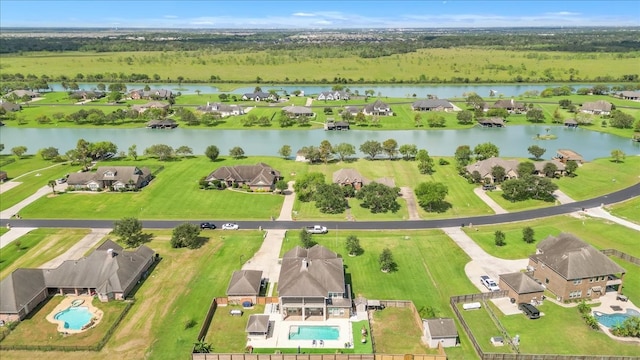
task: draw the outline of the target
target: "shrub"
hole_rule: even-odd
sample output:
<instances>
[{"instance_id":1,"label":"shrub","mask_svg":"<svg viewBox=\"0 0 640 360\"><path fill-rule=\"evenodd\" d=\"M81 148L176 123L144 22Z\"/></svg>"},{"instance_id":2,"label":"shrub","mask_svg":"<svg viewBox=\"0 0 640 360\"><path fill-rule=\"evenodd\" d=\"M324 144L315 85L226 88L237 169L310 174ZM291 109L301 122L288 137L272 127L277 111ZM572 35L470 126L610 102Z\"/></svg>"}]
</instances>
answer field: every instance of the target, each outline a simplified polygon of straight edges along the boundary
<instances>
[{"instance_id":1,"label":"shrub","mask_svg":"<svg viewBox=\"0 0 640 360\"><path fill-rule=\"evenodd\" d=\"M185 330L189 329L195 326L197 323L194 319L190 319L186 321L184 327Z\"/></svg>"},{"instance_id":2,"label":"shrub","mask_svg":"<svg viewBox=\"0 0 640 360\"><path fill-rule=\"evenodd\" d=\"M446 159L442 158L440 159L439 160L439 165L449 165L449 163Z\"/></svg>"}]
</instances>

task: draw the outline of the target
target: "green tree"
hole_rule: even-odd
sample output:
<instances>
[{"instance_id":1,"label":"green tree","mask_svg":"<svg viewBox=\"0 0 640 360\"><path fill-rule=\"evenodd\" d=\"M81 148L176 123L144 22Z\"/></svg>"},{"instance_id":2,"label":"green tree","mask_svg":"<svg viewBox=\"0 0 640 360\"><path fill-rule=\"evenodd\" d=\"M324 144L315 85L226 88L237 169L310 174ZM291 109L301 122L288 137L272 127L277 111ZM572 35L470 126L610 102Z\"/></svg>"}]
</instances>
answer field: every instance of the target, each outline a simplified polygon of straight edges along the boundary
<instances>
[{"instance_id":1,"label":"green tree","mask_svg":"<svg viewBox=\"0 0 640 360\"><path fill-rule=\"evenodd\" d=\"M528 110L526 114L526 119L531 122L536 123L540 123L544 122L545 118L543 110L539 108L533 108L529 110Z\"/></svg>"},{"instance_id":2,"label":"green tree","mask_svg":"<svg viewBox=\"0 0 640 360\"><path fill-rule=\"evenodd\" d=\"M568 175L573 176L575 175L575 171L577 170L578 166L577 162L573 160L570 160L566 162L565 166L565 170Z\"/></svg>"},{"instance_id":3,"label":"green tree","mask_svg":"<svg viewBox=\"0 0 640 360\"><path fill-rule=\"evenodd\" d=\"M19 159L23 158L22 157L27 151L28 150L26 146L16 146L11 149L11 152Z\"/></svg>"},{"instance_id":4,"label":"green tree","mask_svg":"<svg viewBox=\"0 0 640 360\"><path fill-rule=\"evenodd\" d=\"M114 222L114 230L111 232L120 239L119 240L123 243L128 247L136 247L148 240L149 236L142 233L142 223L136 218L130 217L126 217Z\"/></svg>"},{"instance_id":5,"label":"green tree","mask_svg":"<svg viewBox=\"0 0 640 360\"><path fill-rule=\"evenodd\" d=\"M123 97L122 93L121 93L117 91L111 91L107 97L110 102L115 103L119 102Z\"/></svg>"},{"instance_id":6,"label":"green tree","mask_svg":"<svg viewBox=\"0 0 640 360\"><path fill-rule=\"evenodd\" d=\"M418 169L421 174L427 174L431 175L434 171L434 161L429 155L428 151L424 149L419 149L416 155L416 159L418 162Z\"/></svg>"},{"instance_id":7,"label":"green tree","mask_svg":"<svg viewBox=\"0 0 640 360\"><path fill-rule=\"evenodd\" d=\"M458 146L456 150L454 155L456 162L459 167L463 167L469 165L471 161L472 152L469 146L467 145L460 145L462 146Z\"/></svg>"},{"instance_id":8,"label":"green tree","mask_svg":"<svg viewBox=\"0 0 640 360\"><path fill-rule=\"evenodd\" d=\"M533 174L535 170L535 166L532 162L528 161L523 161L518 164L517 168L517 172L519 176L531 175Z\"/></svg>"},{"instance_id":9,"label":"green tree","mask_svg":"<svg viewBox=\"0 0 640 360\"><path fill-rule=\"evenodd\" d=\"M388 248L384 248L378 259L381 271L386 272L391 272L397 269L397 265L394 260L393 255L390 249Z\"/></svg>"},{"instance_id":10,"label":"green tree","mask_svg":"<svg viewBox=\"0 0 640 360\"><path fill-rule=\"evenodd\" d=\"M284 145L279 149L278 154L284 158L287 159L289 158L292 152L291 146L287 145Z\"/></svg>"},{"instance_id":11,"label":"green tree","mask_svg":"<svg viewBox=\"0 0 640 360\"><path fill-rule=\"evenodd\" d=\"M202 340L201 340L195 343L194 344L193 353L209 353L213 350L213 346L209 343L207 343Z\"/></svg>"},{"instance_id":12,"label":"green tree","mask_svg":"<svg viewBox=\"0 0 640 360\"><path fill-rule=\"evenodd\" d=\"M497 166L493 166L491 170L491 174L495 182L499 183L503 182L506 175L506 171L505 168L499 165L495 165Z\"/></svg>"},{"instance_id":13,"label":"green tree","mask_svg":"<svg viewBox=\"0 0 640 360\"><path fill-rule=\"evenodd\" d=\"M54 196L56 193L55 188L56 184L57 184L55 180L49 180L48 182L48 186L51 187L53 194Z\"/></svg>"},{"instance_id":14,"label":"green tree","mask_svg":"<svg viewBox=\"0 0 640 360\"><path fill-rule=\"evenodd\" d=\"M344 161L355 154L356 153L356 149L355 148L352 144L346 143L341 143L339 144L338 144L333 148L335 152L340 160L340 161Z\"/></svg>"},{"instance_id":15,"label":"green tree","mask_svg":"<svg viewBox=\"0 0 640 360\"><path fill-rule=\"evenodd\" d=\"M313 200L316 190L318 186L325 183L325 177L323 173L317 172L310 172L299 177L294 184L294 189L299 200L303 202L307 202Z\"/></svg>"},{"instance_id":16,"label":"green tree","mask_svg":"<svg viewBox=\"0 0 640 360\"><path fill-rule=\"evenodd\" d=\"M543 155L546 151L546 149L541 147L537 145L531 145L533 146L529 146L527 150L536 160L539 160Z\"/></svg>"},{"instance_id":17,"label":"green tree","mask_svg":"<svg viewBox=\"0 0 640 360\"><path fill-rule=\"evenodd\" d=\"M558 169L557 165L552 162L549 162L545 164L543 168L543 173L544 173L546 177L551 178L555 177L556 173Z\"/></svg>"},{"instance_id":18,"label":"green tree","mask_svg":"<svg viewBox=\"0 0 640 360\"><path fill-rule=\"evenodd\" d=\"M332 146L330 142L327 140L322 140L318 149L320 153L320 159L326 164L330 161L333 156L334 151Z\"/></svg>"},{"instance_id":19,"label":"green tree","mask_svg":"<svg viewBox=\"0 0 640 360\"><path fill-rule=\"evenodd\" d=\"M625 319L622 324L618 325L611 329L612 334L616 336L627 337L640 337L640 316L632 316Z\"/></svg>"},{"instance_id":20,"label":"green tree","mask_svg":"<svg viewBox=\"0 0 640 360\"><path fill-rule=\"evenodd\" d=\"M625 159L626 155L622 150L618 149L615 149L611 151L611 156L615 163L619 163L623 161Z\"/></svg>"},{"instance_id":21,"label":"green tree","mask_svg":"<svg viewBox=\"0 0 640 360\"><path fill-rule=\"evenodd\" d=\"M162 144L154 144L144 150L144 154L148 156L157 157L161 161L165 161L171 159L174 155L174 149L168 145Z\"/></svg>"},{"instance_id":22,"label":"green tree","mask_svg":"<svg viewBox=\"0 0 640 360\"><path fill-rule=\"evenodd\" d=\"M409 160L413 158L417 155L418 150L416 145L414 144L404 144L399 147L399 152L402 156L404 160Z\"/></svg>"},{"instance_id":23,"label":"green tree","mask_svg":"<svg viewBox=\"0 0 640 360\"><path fill-rule=\"evenodd\" d=\"M189 223L183 223L174 228L172 232L172 236L170 241L172 248L181 248L186 247L190 249L195 249L201 246L202 242L199 237L201 230L199 226L195 224Z\"/></svg>"},{"instance_id":24,"label":"green tree","mask_svg":"<svg viewBox=\"0 0 640 360\"><path fill-rule=\"evenodd\" d=\"M392 188L382 184L374 182L365 185L357 192L356 197L357 199L362 200L361 206L370 210L371 213L386 213L390 211L395 214L400 208L400 204L396 201L400 190L397 188Z\"/></svg>"},{"instance_id":25,"label":"green tree","mask_svg":"<svg viewBox=\"0 0 640 360\"><path fill-rule=\"evenodd\" d=\"M59 153L57 148L53 147L48 147L39 150L39 153L43 159L44 160L50 160L54 159L59 156Z\"/></svg>"},{"instance_id":26,"label":"green tree","mask_svg":"<svg viewBox=\"0 0 640 360\"><path fill-rule=\"evenodd\" d=\"M394 139L386 139L382 144L383 151L387 154L389 158L393 160L398 152L398 144L396 140Z\"/></svg>"},{"instance_id":27,"label":"green tree","mask_svg":"<svg viewBox=\"0 0 640 360\"><path fill-rule=\"evenodd\" d=\"M505 119L509 116L509 112L504 108L492 108L487 111L486 114L487 117L498 117L504 119Z\"/></svg>"},{"instance_id":28,"label":"green tree","mask_svg":"<svg viewBox=\"0 0 640 360\"><path fill-rule=\"evenodd\" d=\"M92 144L84 139L79 139L76 146L76 155L78 160L85 170L88 170L88 166L91 160L91 148Z\"/></svg>"},{"instance_id":29,"label":"green tree","mask_svg":"<svg viewBox=\"0 0 640 360\"><path fill-rule=\"evenodd\" d=\"M316 244L313 240L312 235L303 228L300 232L299 235L300 240L302 248L308 249L314 246Z\"/></svg>"},{"instance_id":30,"label":"green tree","mask_svg":"<svg viewBox=\"0 0 640 360\"><path fill-rule=\"evenodd\" d=\"M564 117L560 111L560 109L561 108L557 107L552 115L552 122L555 123L561 123L564 121Z\"/></svg>"},{"instance_id":31,"label":"green tree","mask_svg":"<svg viewBox=\"0 0 640 360\"><path fill-rule=\"evenodd\" d=\"M286 181L281 179L282 180L278 180L275 185L276 190L277 190L282 194L288 189L288 185Z\"/></svg>"},{"instance_id":32,"label":"green tree","mask_svg":"<svg viewBox=\"0 0 640 360\"><path fill-rule=\"evenodd\" d=\"M423 126L422 121L422 115L420 113L416 113L414 117L414 121L415 127L421 127Z\"/></svg>"},{"instance_id":33,"label":"green tree","mask_svg":"<svg viewBox=\"0 0 640 360\"><path fill-rule=\"evenodd\" d=\"M505 233L500 230L496 230L494 234L494 239L496 247L497 246L502 246L506 245L505 238Z\"/></svg>"},{"instance_id":34,"label":"green tree","mask_svg":"<svg viewBox=\"0 0 640 360\"><path fill-rule=\"evenodd\" d=\"M456 118L460 124L471 124L473 121L474 114L473 112L468 110L464 110L457 113Z\"/></svg>"},{"instance_id":35,"label":"green tree","mask_svg":"<svg viewBox=\"0 0 640 360\"><path fill-rule=\"evenodd\" d=\"M370 160L374 160L376 156L382 153L383 152L383 148L381 144L377 141L373 140L369 140L360 145L359 150L363 153L367 154L369 156Z\"/></svg>"},{"instance_id":36,"label":"green tree","mask_svg":"<svg viewBox=\"0 0 640 360\"><path fill-rule=\"evenodd\" d=\"M235 159L239 159L244 157L245 153L244 151L241 147L237 146L229 150L229 155Z\"/></svg>"},{"instance_id":37,"label":"green tree","mask_svg":"<svg viewBox=\"0 0 640 360\"><path fill-rule=\"evenodd\" d=\"M128 148L128 156L134 159L134 161L137 161L138 155L137 150L137 146L135 143Z\"/></svg>"},{"instance_id":38,"label":"green tree","mask_svg":"<svg viewBox=\"0 0 640 360\"><path fill-rule=\"evenodd\" d=\"M363 250L360 244L358 237L354 235L349 235L346 239L346 249L349 255L351 256L355 256L360 254L364 251Z\"/></svg>"},{"instance_id":39,"label":"green tree","mask_svg":"<svg viewBox=\"0 0 640 360\"><path fill-rule=\"evenodd\" d=\"M483 99L478 94L471 92L466 98L466 102L468 106L474 109L481 109L484 107L485 103Z\"/></svg>"},{"instance_id":40,"label":"green tree","mask_svg":"<svg viewBox=\"0 0 640 360\"><path fill-rule=\"evenodd\" d=\"M414 192L418 201L418 204L424 209L431 212L432 211L441 209L443 207L445 198L448 193L448 189L446 185L442 183L438 182L422 182L417 185Z\"/></svg>"},{"instance_id":41,"label":"green tree","mask_svg":"<svg viewBox=\"0 0 640 360\"><path fill-rule=\"evenodd\" d=\"M522 232L523 238L524 241L529 244L535 242L534 234L534 230L530 227L526 226L528 227L523 228Z\"/></svg>"},{"instance_id":42,"label":"green tree","mask_svg":"<svg viewBox=\"0 0 640 360\"><path fill-rule=\"evenodd\" d=\"M176 155L181 156L185 156L194 154L193 153L193 151L191 147L183 145L183 146L178 147L175 151Z\"/></svg>"},{"instance_id":43,"label":"green tree","mask_svg":"<svg viewBox=\"0 0 640 360\"><path fill-rule=\"evenodd\" d=\"M610 115L610 123L612 127L623 129L631 129L633 126L635 120L633 116L629 114L623 112L619 110L613 110Z\"/></svg>"},{"instance_id":44,"label":"green tree","mask_svg":"<svg viewBox=\"0 0 640 360\"><path fill-rule=\"evenodd\" d=\"M499 157L499 150L497 146L489 142L485 142L487 143L482 143L477 145L474 149L474 153L476 156L476 160L482 160L487 159L493 157Z\"/></svg>"},{"instance_id":45,"label":"green tree","mask_svg":"<svg viewBox=\"0 0 640 360\"><path fill-rule=\"evenodd\" d=\"M209 145L205 150L205 156L209 158L211 161L215 161L218 158L219 154L219 150L217 146L213 145Z\"/></svg>"},{"instance_id":46,"label":"green tree","mask_svg":"<svg viewBox=\"0 0 640 360\"><path fill-rule=\"evenodd\" d=\"M328 214L336 214L343 213L346 209L348 205L347 201L344 197L342 187L338 184L323 184L325 183L317 185L314 197L316 209L317 207L320 212Z\"/></svg>"},{"instance_id":47,"label":"green tree","mask_svg":"<svg viewBox=\"0 0 640 360\"><path fill-rule=\"evenodd\" d=\"M428 125L432 128L437 127L445 127L446 121L446 120L443 115L435 114L435 113L428 116L427 121Z\"/></svg>"}]
</instances>

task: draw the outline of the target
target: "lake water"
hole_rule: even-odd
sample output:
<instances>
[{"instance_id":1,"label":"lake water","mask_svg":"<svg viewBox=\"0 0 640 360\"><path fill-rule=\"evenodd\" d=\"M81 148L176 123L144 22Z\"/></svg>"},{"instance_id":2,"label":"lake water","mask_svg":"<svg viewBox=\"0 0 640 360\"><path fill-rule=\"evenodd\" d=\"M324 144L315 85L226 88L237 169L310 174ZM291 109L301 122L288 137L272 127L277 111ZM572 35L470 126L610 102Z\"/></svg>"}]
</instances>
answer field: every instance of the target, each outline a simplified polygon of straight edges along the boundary
<instances>
[{"instance_id":1,"label":"lake water","mask_svg":"<svg viewBox=\"0 0 640 360\"><path fill-rule=\"evenodd\" d=\"M542 91L549 87L568 85L578 88L593 86L584 84L502 84L468 85L371 85L359 86L353 85L346 85L354 94L357 90L361 96L367 90L374 90L374 96L393 97L411 97L415 93L417 98L424 98L428 95L435 95L440 98L463 97L464 93L475 92L483 97L489 97L491 91L495 91L497 96L511 97L520 95L527 91ZM202 94L212 93L219 93L218 88L209 84L159 84L149 84L151 89L167 89L184 94L195 94L198 89ZM265 84L261 85L262 91L277 90L281 95L284 91L291 93L296 90L300 90L309 95L331 90L332 85L300 85L270 86ZM255 86L241 87L227 93L240 94L253 92ZM126 83L127 90L142 89L147 84L135 83ZM80 88L86 90L97 89L97 83L80 83ZM53 91L64 91L60 83L48 83Z\"/></svg>"},{"instance_id":2,"label":"lake water","mask_svg":"<svg viewBox=\"0 0 640 360\"><path fill-rule=\"evenodd\" d=\"M392 138L400 144L415 144L420 148L427 149L431 155L452 156L459 145L469 145L473 148L477 143L492 142L499 147L501 156L518 157L530 157L526 149L531 145L536 144L547 149L544 158L551 158L557 149L566 148L579 152L586 160L610 156L611 150L620 149L630 156L640 154L640 143L635 143L628 139L609 134L579 129L568 129L560 126L550 127L549 133L558 136L556 140L533 140L537 134L545 134L547 126L508 126L504 128L484 128L478 127L462 130L396 130L392 131L376 130L328 131L320 130L227 130L178 128L170 130L149 129L145 128L125 129L50 128L46 129L4 127L0 128L0 140L5 146L3 153L8 154L13 146L24 145L29 149L28 153L34 153L39 149L51 146L58 148L61 154L75 147L78 139L82 138L91 142L110 141L116 144L119 150L126 151L129 146L136 143L139 153L152 144L166 144L175 148L184 145L190 146L196 154L203 154L206 147L215 144L225 156L232 147L241 146L247 156L256 155L277 156L278 149L283 145L290 145L294 153L303 146L318 145L325 139L335 145L344 142L353 144L357 148L367 140L383 141Z\"/></svg>"}]
</instances>

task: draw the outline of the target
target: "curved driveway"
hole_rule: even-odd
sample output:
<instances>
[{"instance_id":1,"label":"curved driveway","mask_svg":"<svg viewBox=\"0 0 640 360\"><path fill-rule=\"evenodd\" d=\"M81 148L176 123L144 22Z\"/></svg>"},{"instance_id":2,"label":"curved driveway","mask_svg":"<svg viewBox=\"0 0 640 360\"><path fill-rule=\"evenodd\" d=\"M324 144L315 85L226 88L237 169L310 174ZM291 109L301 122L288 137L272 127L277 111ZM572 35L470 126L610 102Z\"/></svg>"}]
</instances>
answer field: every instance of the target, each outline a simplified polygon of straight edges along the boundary
<instances>
[{"instance_id":1,"label":"curved driveway","mask_svg":"<svg viewBox=\"0 0 640 360\"><path fill-rule=\"evenodd\" d=\"M391 230L428 229L454 227L464 224L484 225L522 221L570 213L586 208L591 208L620 202L640 195L640 183L639 183L625 189L592 199L544 208L505 214L446 219L407 221L364 221L360 222L316 221L271 221L267 218L263 221L236 221L236 219L221 219L216 222L237 222L241 229L257 229L261 227L265 229L295 229L320 223L331 229L387 229ZM62 227L85 228L113 228L113 220L78 220L10 219L12 225L22 227L41 227L58 228ZM143 225L147 228L155 228L170 229L186 221L197 223L202 221L191 219L189 220L144 220ZM8 220L0 220L0 225L5 227Z\"/></svg>"}]
</instances>

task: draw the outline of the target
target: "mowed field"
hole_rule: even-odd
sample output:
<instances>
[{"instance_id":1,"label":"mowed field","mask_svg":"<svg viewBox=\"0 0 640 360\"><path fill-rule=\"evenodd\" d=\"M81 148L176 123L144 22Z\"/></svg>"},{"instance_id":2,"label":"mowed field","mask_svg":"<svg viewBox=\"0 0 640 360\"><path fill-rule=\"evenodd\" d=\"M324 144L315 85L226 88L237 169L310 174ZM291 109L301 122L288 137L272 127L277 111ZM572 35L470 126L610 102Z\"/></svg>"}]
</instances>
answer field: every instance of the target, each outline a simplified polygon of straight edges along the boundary
<instances>
[{"instance_id":1,"label":"mowed field","mask_svg":"<svg viewBox=\"0 0 640 360\"><path fill-rule=\"evenodd\" d=\"M265 82L327 82L338 76L358 82L404 82L408 81L431 82L515 82L518 75L522 81L564 81L586 81L599 77L619 78L622 74L637 74L640 52L630 52L623 55L612 53L579 53L557 52L513 51L466 47L443 49L422 49L415 52L368 59L351 56L336 58L325 58L310 52L293 51L227 52L201 50L197 51L163 52L124 52L104 53L80 52L48 53L44 52L4 55L0 57L3 72L55 76L74 76L78 73L90 74L135 73L147 74L151 79L156 73L162 81L183 76L184 81L208 81L212 75L218 76L222 82L254 82L259 77Z\"/></svg>"}]
</instances>

